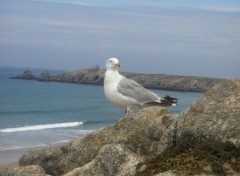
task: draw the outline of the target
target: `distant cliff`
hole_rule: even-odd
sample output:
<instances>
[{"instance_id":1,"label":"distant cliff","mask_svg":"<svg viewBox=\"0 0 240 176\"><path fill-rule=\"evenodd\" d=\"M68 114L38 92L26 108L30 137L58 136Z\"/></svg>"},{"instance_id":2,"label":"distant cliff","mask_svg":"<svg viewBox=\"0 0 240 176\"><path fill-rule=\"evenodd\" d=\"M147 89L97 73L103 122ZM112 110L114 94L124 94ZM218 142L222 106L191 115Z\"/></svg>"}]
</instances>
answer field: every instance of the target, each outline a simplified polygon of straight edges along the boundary
<instances>
[{"instance_id":1,"label":"distant cliff","mask_svg":"<svg viewBox=\"0 0 240 176\"><path fill-rule=\"evenodd\" d=\"M211 78L205 77L183 76L172 75L158 74L152 74L132 73L122 72L123 75L127 77L136 81L142 85L147 88L158 89L172 90L179 91L189 91L204 92L215 85L223 81L223 79ZM104 78L104 74L105 70L99 68L98 66L94 68L77 70L75 71L71 71L59 74L55 76L50 76L47 70L38 77L33 75L30 71L25 71L24 73L12 78L19 79L32 79L40 81L44 81L65 82L71 83L88 84L103 85Z\"/></svg>"}]
</instances>

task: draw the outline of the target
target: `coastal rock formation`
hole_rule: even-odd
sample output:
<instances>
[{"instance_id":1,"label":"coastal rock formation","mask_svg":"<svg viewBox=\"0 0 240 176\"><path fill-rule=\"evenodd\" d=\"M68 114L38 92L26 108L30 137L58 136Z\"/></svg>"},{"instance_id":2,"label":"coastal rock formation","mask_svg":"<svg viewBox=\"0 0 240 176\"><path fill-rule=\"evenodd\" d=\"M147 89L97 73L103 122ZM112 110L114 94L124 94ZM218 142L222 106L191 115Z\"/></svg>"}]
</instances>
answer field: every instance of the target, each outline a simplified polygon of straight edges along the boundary
<instances>
[{"instance_id":1,"label":"coastal rock formation","mask_svg":"<svg viewBox=\"0 0 240 176\"><path fill-rule=\"evenodd\" d=\"M40 81L45 81L48 82L46 81L51 81L51 76L50 78L49 72L50 71L46 70L41 74L41 77L38 77L37 80Z\"/></svg>"},{"instance_id":2,"label":"coastal rock formation","mask_svg":"<svg viewBox=\"0 0 240 176\"><path fill-rule=\"evenodd\" d=\"M202 97L187 108L178 116L171 115L166 109L157 107L145 108L135 114L130 114L126 117L121 119L115 124L111 125L89 134L84 137L58 147L28 152L21 157L19 163L21 166L30 165L39 165L43 167L47 174L56 175L76 176L81 175L91 176L98 175L136 175L140 176L149 175L195 175L203 173L210 175L236 175L240 174L240 130L239 126L240 122L240 78L237 79L225 81L209 90Z\"/></svg>"},{"instance_id":3,"label":"coastal rock formation","mask_svg":"<svg viewBox=\"0 0 240 176\"><path fill-rule=\"evenodd\" d=\"M84 69L73 71L66 72L58 75L52 78L53 81L64 82L77 83L86 84L90 84L101 85L103 84L104 76L104 71L102 70L97 66L96 67L88 69Z\"/></svg>"},{"instance_id":4,"label":"coastal rock formation","mask_svg":"<svg viewBox=\"0 0 240 176\"><path fill-rule=\"evenodd\" d=\"M43 168L41 166L35 165L31 165L27 166L19 167L13 169L9 168L0 169L0 175L3 176L48 176L45 172Z\"/></svg>"},{"instance_id":5,"label":"coastal rock formation","mask_svg":"<svg viewBox=\"0 0 240 176\"><path fill-rule=\"evenodd\" d=\"M68 144L59 147L37 151L29 152L23 155L20 159L19 164L24 165L34 164L42 166L48 174L55 175L60 175L71 171L76 168L79 168L73 171L73 175L77 173L91 173L103 173L103 175L121 175L124 171L124 175L134 175L139 169L141 170L145 156L152 155L159 155L167 146L169 141L164 137L169 125L176 121L176 117L172 115L165 109L157 107L150 108L145 109L135 115L132 114L125 118L123 118L115 124L104 128L90 134L89 134L83 138L78 139Z\"/></svg>"},{"instance_id":6,"label":"coastal rock formation","mask_svg":"<svg viewBox=\"0 0 240 176\"><path fill-rule=\"evenodd\" d=\"M147 74L127 73L123 73L123 75L136 81L142 85L147 88L160 89L172 90L179 91L189 91L204 92L215 85L218 84L223 81L223 79L211 78L204 77L184 76L171 75L161 74Z\"/></svg>"},{"instance_id":7,"label":"coastal rock formation","mask_svg":"<svg viewBox=\"0 0 240 176\"><path fill-rule=\"evenodd\" d=\"M183 111L180 116L178 123L178 136L183 136L181 135L187 132L200 136L201 135L215 138L224 142L229 141L236 145L240 145L240 130L239 126L240 122L240 79L233 79L235 80L224 81L223 83L216 86L206 92L204 96L200 98L194 103Z\"/></svg>"},{"instance_id":8,"label":"coastal rock formation","mask_svg":"<svg viewBox=\"0 0 240 176\"><path fill-rule=\"evenodd\" d=\"M64 176L75 176L82 175L86 176L97 175L101 176L108 175L135 175L138 170L138 166L142 166L142 161L141 163L142 158L132 152L129 148L124 145L120 144L108 144L105 146L100 150L98 155L89 163L81 167L75 169L69 173Z\"/></svg>"},{"instance_id":9,"label":"coastal rock formation","mask_svg":"<svg viewBox=\"0 0 240 176\"><path fill-rule=\"evenodd\" d=\"M11 78L18 79L22 79L31 80L35 80L37 77L33 75L32 71L28 70L25 70L22 74L15 76L17 77L13 77Z\"/></svg>"},{"instance_id":10,"label":"coastal rock formation","mask_svg":"<svg viewBox=\"0 0 240 176\"><path fill-rule=\"evenodd\" d=\"M187 91L192 91L203 92L207 90L213 86L224 80L222 79L210 78L202 77L180 76L173 75L157 74L149 74L131 73L123 72L122 74L128 78L132 79L136 81L142 85L147 88L160 89L172 90ZM102 70L97 67L96 68L88 69L83 69L75 71L70 72L66 72L62 74L57 75L56 77L52 77L52 81L68 82L86 84L92 84L103 85L104 76L105 70Z\"/></svg>"},{"instance_id":11,"label":"coastal rock formation","mask_svg":"<svg viewBox=\"0 0 240 176\"><path fill-rule=\"evenodd\" d=\"M160 74L149 74L131 73L123 72L122 74L128 78L132 79L136 81L142 85L147 88L160 89L170 90L185 91L189 91L204 92L213 86L225 80L222 79L210 78L205 77L183 76L170 75ZM101 69L97 66L89 69L84 69L62 73L55 76L51 76L47 73L43 73L40 77L29 77L24 74L18 76L14 78L21 79L35 79L39 81L47 81L64 82L71 83L86 84L103 85L104 76L105 70Z\"/></svg>"}]
</instances>

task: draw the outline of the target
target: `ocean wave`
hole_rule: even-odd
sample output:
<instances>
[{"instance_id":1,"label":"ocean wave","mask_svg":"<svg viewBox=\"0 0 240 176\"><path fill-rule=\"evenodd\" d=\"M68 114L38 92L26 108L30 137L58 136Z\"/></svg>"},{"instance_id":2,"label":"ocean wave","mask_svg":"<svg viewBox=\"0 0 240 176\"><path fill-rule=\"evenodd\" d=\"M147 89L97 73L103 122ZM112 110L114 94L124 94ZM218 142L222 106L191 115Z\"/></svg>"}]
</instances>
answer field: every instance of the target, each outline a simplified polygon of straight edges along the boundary
<instances>
[{"instance_id":1,"label":"ocean wave","mask_svg":"<svg viewBox=\"0 0 240 176\"><path fill-rule=\"evenodd\" d=\"M59 141L51 143L43 143L33 144L29 144L20 146L16 146L12 145L14 146L2 147L0 145L0 152L3 151L19 150L23 150L35 148L35 149L37 148L41 149L39 148L43 148L45 147L57 145L66 143L70 141L71 140L61 140L63 141Z\"/></svg>"},{"instance_id":2,"label":"ocean wave","mask_svg":"<svg viewBox=\"0 0 240 176\"><path fill-rule=\"evenodd\" d=\"M85 123L83 124L93 124L106 123L111 123L115 121L113 120L107 120L109 121L103 120L87 120L83 122Z\"/></svg>"},{"instance_id":3,"label":"ocean wave","mask_svg":"<svg viewBox=\"0 0 240 176\"><path fill-rule=\"evenodd\" d=\"M17 111L0 111L0 115L5 115L20 114L43 114L48 113L46 114L53 113L64 112L75 111L77 112L81 110L78 109L52 109L48 110L31 110L23 111L25 110L21 111L23 110Z\"/></svg>"},{"instance_id":4,"label":"ocean wave","mask_svg":"<svg viewBox=\"0 0 240 176\"><path fill-rule=\"evenodd\" d=\"M27 126L22 127L10 128L0 129L0 132L4 132L8 133L15 132L28 131L41 130L45 129L60 128L64 128L73 127L81 125L83 125L83 122L66 122L68 123L64 123L50 124L39 125Z\"/></svg>"},{"instance_id":5,"label":"ocean wave","mask_svg":"<svg viewBox=\"0 0 240 176\"><path fill-rule=\"evenodd\" d=\"M15 136L17 135L13 133L9 133L9 135L12 135L10 141L8 140L6 140L6 136L4 135L2 135L5 141L9 141L6 143L1 143L0 141L0 153L1 151L20 150L30 149L32 148L36 149L36 147L41 147L39 148L45 147L59 145L66 143L75 139L80 138L90 133L96 131L94 130L82 130L70 129L69 131L68 129L64 135L58 135L53 132L51 134L47 134L47 136L43 137L41 137L32 133L32 135L31 135L26 138L22 136ZM7 139L9 137L8 135ZM65 134L68 133L67 135Z\"/></svg>"}]
</instances>

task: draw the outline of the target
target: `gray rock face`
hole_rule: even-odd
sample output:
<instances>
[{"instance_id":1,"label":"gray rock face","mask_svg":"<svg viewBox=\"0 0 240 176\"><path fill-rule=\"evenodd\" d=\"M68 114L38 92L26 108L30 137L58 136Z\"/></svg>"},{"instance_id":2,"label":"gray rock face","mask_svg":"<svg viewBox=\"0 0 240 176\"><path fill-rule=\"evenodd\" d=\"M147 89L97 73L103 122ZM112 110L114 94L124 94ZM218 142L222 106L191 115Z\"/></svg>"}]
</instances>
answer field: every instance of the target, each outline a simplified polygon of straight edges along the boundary
<instances>
[{"instance_id":1,"label":"gray rock face","mask_svg":"<svg viewBox=\"0 0 240 176\"><path fill-rule=\"evenodd\" d=\"M8 168L2 169L0 169L0 175L3 176L47 176L43 168L39 166L35 165L30 165L28 166L20 167L12 169Z\"/></svg>"},{"instance_id":2,"label":"gray rock face","mask_svg":"<svg viewBox=\"0 0 240 176\"><path fill-rule=\"evenodd\" d=\"M119 144L108 144L102 148L99 152L96 158L95 158L89 163L81 167L77 168L65 175L66 176L76 176L81 175L88 176L99 175L97 176L114 175L124 175L128 176L135 175L139 169L139 165L141 167L143 158L139 156L133 152L127 147L125 145Z\"/></svg>"},{"instance_id":3,"label":"gray rock face","mask_svg":"<svg viewBox=\"0 0 240 176\"><path fill-rule=\"evenodd\" d=\"M124 171L119 168L124 168L128 174L136 171L145 156L150 155L157 155L163 151L168 144L165 138L161 139L161 138L170 125L176 120L176 117L169 114L169 112L165 109L157 107L147 108L143 110L135 115L130 115L127 117L122 119L114 125L109 126L87 135L83 138L78 139L69 144L54 148L37 151L29 152L23 155L20 159L19 164L24 165L34 164L42 166L48 174L55 175L60 175L64 173L67 173L78 167L85 166L78 172L89 173L98 172L100 168L102 174L110 173L114 173L113 175ZM90 163L86 167L86 163ZM93 168L89 166L95 166Z\"/></svg>"},{"instance_id":4,"label":"gray rock face","mask_svg":"<svg viewBox=\"0 0 240 176\"><path fill-rule=\"evenodd\" d=\"M232 80L226 81L214 87L205 93L205 95L199 99L189 107L182 112L180 116L180 120L178 122L178 136L181 136L184 132L189 132L196 135L204 135L209 137L213 137L224 142L226 141L230 141L236 145L240 145L240 126L239 128L240 120L240 79L236 79Z\"/></svg>"}]
</instances>

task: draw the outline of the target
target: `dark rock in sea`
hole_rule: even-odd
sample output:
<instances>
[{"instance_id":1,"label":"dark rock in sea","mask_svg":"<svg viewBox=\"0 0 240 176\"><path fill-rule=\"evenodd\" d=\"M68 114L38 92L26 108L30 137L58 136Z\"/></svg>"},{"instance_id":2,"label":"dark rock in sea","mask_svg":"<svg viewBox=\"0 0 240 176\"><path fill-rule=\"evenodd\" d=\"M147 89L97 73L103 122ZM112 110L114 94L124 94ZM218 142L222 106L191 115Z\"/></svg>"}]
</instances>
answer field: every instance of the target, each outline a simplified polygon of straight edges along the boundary
<instances>
[{"instance_id":1,"label":"dark rock in sea","mask_svg":"<svg viewBox=\"0 0 240 176\"><path fill-rule=\"evenodd\" d=\"M46 71L42 73L40 78L39 76L37 79L39 81L51 81L51 76L50 78L49 71L48 70L44 70Z\"/></svg>"},{"instance_id":2,"label":"dark rock in sea","mask_svg":"<svg viewBox=\"0 0 240 176\"><path fill-rule=\"evenodd\" d=\"M3 176L50 176L46 174L44 170L41 166L33 165L28 165L30 166L26 166L14 168L12 169L13 168L8 168L0 169L0 175Z\"/></svg>"},{"instance_id":3,"label":"dark rock in sea","mask_svg":"<svg viewBox=\"0 0 240 176\"><path fill-rule=\"evenodd\" d=\"M31 80L35 80L37 77L33 75L32 71L28 70L25 70L22 74L15 76L17 77L12 77L10 78L17 79L22 79Z\"/></svg>"},{"instance_id":4,"label":"dark rock in sea","mask_svg":"<svg viewBox=\"0 0 240 176\"><path fill-rule=\"evenodd\" d=\"M57 175L76 176L81 175L88 176L101 175L126 176L130 175L134 176L155 175L195 175L199 174L220 175L240 175L240 130L239 126L240 122L240 78L223 82L207 91L204 96L195 102L178 116L171 115L166 109L158 107L152 107L143 109L135 114L131 114L121 119L115 124L111 125L89 134L84 137L58 147L43 149L39 151L31 151L26 153L20 158L19 163L21 166L28 165L40 165L45 169L46 173L54 176Z\"/></svg>"}]
</instances>

